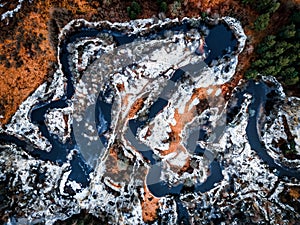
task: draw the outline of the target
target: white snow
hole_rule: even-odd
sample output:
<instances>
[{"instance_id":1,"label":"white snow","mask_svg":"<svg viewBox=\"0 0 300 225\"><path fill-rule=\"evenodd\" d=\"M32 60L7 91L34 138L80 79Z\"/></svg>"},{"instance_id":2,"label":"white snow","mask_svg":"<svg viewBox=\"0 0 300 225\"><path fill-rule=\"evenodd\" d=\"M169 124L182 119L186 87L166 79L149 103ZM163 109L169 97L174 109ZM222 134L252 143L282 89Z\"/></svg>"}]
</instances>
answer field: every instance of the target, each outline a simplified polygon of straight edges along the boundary
<instances>
[{"instance_id":1,"label":"white snow","mask_svg":"<svg viewBox=\"0 0 300 225\"><path fill-rule=\"evenodd\" d=\"M74 79L76 92L67 108L49 110L46 114L46 124L51 133L65 140L69 137L72 124L76 136L85 137L89 142L89 146L82 146L81 151L89 151L94 143L99 143L98 135L94 126L94 114L89 114L93 109L100 90L108 83L115 89L115 102L113 106L111 130L109 134L109 148L117 141L123 144L116 161L116 167L130 179L116 177L120 174L109 174L108 150L97 144L97 151L104 149L104 153L99 161L94 173L90 175L91 183L89 187L83 189L79 183L67 179L72 172L68 162L59 167L51 163L33 159L30 155L14 148L0 152L0 162L6 170L12 169L16 176L11 182L15 188L18 184L25 197L30 197L30 204L23 213L31 221L45 217L45 224L52 224L59 219L65 219L83 209L96 216L101 216L104 211L112 224L143 224L141 201L143 197L146 172L150 167L129 143L122 143L128 124L128 114L137 99L146 98L144 105L138 114L143 115L152 103L159 97L162 90L170 81L169 79L177 69L190 63L201 63L206 55L200 57L192 54L201 38L200 33L194 30L187 34L170 32L164 40L140 40L125 46L116 47L109 36L99 36L78 41L67 47L71 54L70 66L76 77L84 70L82 80ZM204 66L198 73L175 85L175 89L168 100L168 105L142 129L138 132L138 139L155 151L153 156L161 160L163 170L160 177L170 185L181 183L189 184L205 182L209 174L209 159L185 151L184 143L192 130L199 127L200 120L207 121L212 125L205 127L210 135L208 142L198 143L210 150L221 163L224 179L212 189L204 193L189 193L180 195L181 200L191 215L191 223L200 223L192 216L203 211L194 209L197 204L201 204L201 209L226 210L235 210L235 206L240 202L249 203L249 198L254 208L258 209L268 222L268 211L263 207L264 203L270 204L270 216L274 216L274 211L282 213L282 207L278 195L283 189L284 183L280 181L278 187L274 186L279 179L251 148L247 140L246 129L250 112L248 108L252 97L247 94L238 114L229 126L223 123L227 105L224 101L220 86L230 80L234 74L238 60L238 55L244 48L246 37L239 22L231 17L222 17L220 21L225 21L233 31L238 41L238 50L231 54L229 62L215 62L213 67ZM29 117L31 108L39 102L46 99L50 101L61 98L65 92L66 77L62 72L62 66L57 70L51 85L43 84L23 103L8 125L2 131L30 141L41 149L51 150L50 144L39 132L37 126L32 124ZM207 88L207 98L211 107L198 115L193 115L190 122L185 124L181 134L182 139L180 151L163 156L159 150L166 150L170 147L167 141L172 126L176 125L175 108L181 114L192 110L199 102L198 97L189 102L196 88ZM60 43L73 27L83 26L98 28L105 24L113 28L131 33L142 34L151 29L171 23L179 23L178 19L154 22L154 19L132 21L127 23L111 23L107 21L91 23L81 19L71 21L62 31L59 36ZM264 136L268 145L271 139L287 138L283 133L281 115L286 115L292 134L296 135L297 150L299 149L300 135L298 123L291 122L300 116L296 107L282 109ZM159 204L159 217L167 216L169 225L177 222L176 202L172 196L161 197ZM33 167L45 172L46 180L45 187L38 186L39 194L33 184L36 176L32 171ZM184 165L190 160L193 172L177 173ZM67 185L77 192L73 197L64 191ZM221 137L216 140L213 134L214 129L223 129L220 133ZM226 192L233 178L234 192ZM85 45L85 49L81 57L77 49ZM15 202L21 207L25 207L26 201ZM295 105L299 105L299 99L290 99ZM90 66L90 60L93 56L98 59ZM208 210L207 219L216 215ZM264 80L275 82L272 77L263 77ZM119 84L124 86L124 90L116 91ZM113 96L109 96L105 101L112 102ZM69 161L72 157L72 152L66 157ZM6 173L1 170L0 177L4 177ZM68 118L69 123L65 124L64 116ZM266 199L273 188L274 193ZM287 212L292 212L292 208L287 208ZM227 65L231 68L224 72ZM282 90L280 84L277 89ZM286 97L282 91L281 96ZM46 98L51 95L51 100ZM99 51L106 54L98 54Z\"/></svg>"}]
</instances>

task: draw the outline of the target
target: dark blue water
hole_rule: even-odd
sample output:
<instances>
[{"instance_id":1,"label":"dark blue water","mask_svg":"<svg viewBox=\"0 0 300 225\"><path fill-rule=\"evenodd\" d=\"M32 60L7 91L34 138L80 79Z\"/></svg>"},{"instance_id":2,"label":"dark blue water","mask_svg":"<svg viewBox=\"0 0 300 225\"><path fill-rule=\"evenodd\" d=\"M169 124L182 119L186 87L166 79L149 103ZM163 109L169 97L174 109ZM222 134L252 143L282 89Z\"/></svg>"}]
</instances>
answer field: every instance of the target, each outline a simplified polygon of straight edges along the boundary
<instances>
[{"instance_id":1,"label":"dark blue water","mask_svg":"<svg viewBox=\"0 0 300 225\"><path fill-rule=\"evenodd\" d=\"M149 118L151 119L153 118L161 111L167 106L168 102L169 101L163 98L159 97L154 103L155 104L152 104L149 110Z\"/></svg>"},{"instance_id":2,"label":"dark blue water","mask_svg":"<svg viewBox=\"0 0 300 225\"><path fill-rule=\"evenodd\" d=\"M273 90L261 82L257 84L253 81L250 81L247 88L247 92L253 96L253 100L249 108L250 110L254 110L255 114L249 118L248 123L246 130L248 138L251 148L255 150L259 156L264 162L268 164L271 169L276 169L278 176L283 177L281 176L294 177L300 180L300 174L297 170L291 169L281 165L277 164L271 156L267 152L267 151L261 142L259 133L258 125L260 108L265 106L266 101L267 97L265 96Z\"/></svg>"},{"instance_id":3,"label":"dark blue water","mask_svg":"<svg viewBox=\"0 0 300 225\"><path fill-rule=\"evenodd\" d=\"M67 49L67 45L76 41L79 38L93 37L101 32L94 29L89 29L76 32L66 38L61 44L60 49L61 49L60 56L60 63L63 65L62 70L67 78L67 83L65 95L59 100L48 102L39 102L31 111L30 116L32 123L37 124L42 135L47 138L52 146L50 153L33 147L30 144L11 136L2 134L0 135L0 139L14 143L23 148L33 156L39 159L56 163L57 165L61 165L67 161L67 156L76 146L76 140L72 131L71 138L64 143L60 142L59 138L49 132L45 122L45 115L48 110L56 108L64 108L68 106L68 101L73 96L75 91L74 86L74 78L68 63L69 53ZM78 182L84 187L88 186L90 181L89 175L92 171L92 169L85 161L80 152L74 154L70 162L72 169L69 179Z\"/></svg>"},{"instance_id":4,"label":"dark blue water","mask_svg":"<svg viewBox=\"0 0 300 225\"><path fill-rule=\"evenodd\" d=\"M164 181L160 179L162 168L162 167L161 163L157 162L156 164L152 165L148 173L146 181L147 182L147 186L150 191L154 196L158 197L162 197L168 195L179 195L183 187L183 184L178 184L174 186L170 186Z\"/></svg>"},{"instance_id":5,"label":"dark blue water","mask_svg":"<svg viewBox=\"0 0 300 225\"><path fill-rule=\"evenodd\" d=\"M124 138L125 136L126 140L130 141L131 145L133 145L136 150L139 151L146 163L147 162L151 164L149 165L153 165L157 163L156 159L154 157L154 153L152 149L137 139L136 134L139 127L137 126L140 125L141 125L142 128L145 124L145 121L134 120L130 120L129 123L129 129L127 129L125 135L124 133Z\"/></svg>"},{"instance_id":6,"label":"dark blue water","mask_svg":"<svg viewBox=\"0 0 300 225\"><path fill-rule=\"evenodd\" d=\"M175 196L176 206L178 210L177 223L178 224L186 225L190 225L189 216L188 210L185 208L178 196Z\"/></svg>"},{"instance_id":7,"label":"dark blue water","mask_svg":"<svg viewBox=\"0 0 300 225\"><path fill-rule=\"evenodd\" d=\"M49 102L42 102L36 105L31 111L30 117L32 122L37 124L42 135L48 139L52 146L52 150L48 152L31 147L27 144L15 138L5 135L1 135L1 138L12 142L27 149L31 149L30 153L39 159L51 161L56 163L59 165L67 161L67 156L72 149L76 148L76 141L73 132L70 139L65 143L61 143L58 138L50 133L45 123L45 115L49 109L60 108L64 108L68 106L68 100L70 100L74 94L75 90L74 85L74 77L68 63L70 55L67 49L68 44L76 42L77 40L96 36L102 33L110 33L113 37L117 45L121 45L130 43L139 38L139 35L128 35L123 32L112 30L100 30L93 28L84 27L80 28L77 28L65 38L65 40L61 42L60 46L59 58L62 65L62 71L67 78L67 82L65 95L60 100ZM111 109L112 105L105 102L103 96L98 98L95 110L97 115L95 123L102 143L107 144L107 141L104 135L109 131L111 123ZM72 171L69 179L82 183L83 186L87 186L89 182L89 178L88 175L92 170L90 166L86 164L80 152L71 159ZM171 30L174 32L187 32L190 28L194 28L187 22L180 25L171 26L167 25L154 32L150 32L146 38L151 39L163 38L166 30ZM170 97L167 92L154 102L150 110L149 118L154 118L168 103L167 99ZM167 85L167 89L174 89L175 85L174 82L180 81L185 71L179 69L174 74L171 79L172 82ZM143 156L154 165L156 162L153 157L153 151L150 149L147 150L143 149ZM138 127L144 126L145 121L143 122L139 121L135 122L131 121L129 125L133 133L136 133ZM176 192L171 189L164 193L171 193ZM210 50L214 53L215 46L211 46ZM180 188L174 188L175 191ZM161 184L163 188L165 186ZM207 39L209 45L209 40Z\"/></svg>"},{"instance_id":8,"label":"dark blue water","mask_svg":"<svg viewBox=\"0 0 300 225\"><path fill-rule=\"evenodd\" d=\"M70 65L68 64L69 54L67 48L68 44L75 42L79 39L83 38L94 37L103 32L105 33L110 31L101 31L94 29L87 28L87 29L82 28L82 29L69 35L61 44L60 61L63 66L62 70L67 78L66 94L60 100L51 102L50 103L44 102L40 103L31 110L31 121L38 125L39 129L43 136L47 138L53 147L49 153L39 149L35 149L30 153L42 160L46 160L54 162L60 165L67 161L67 156L72 149L76 148L76 141L72 131L71 138L65 143L61 143L55 135L51 135L45 123L45 114L49 109L60 108L64 108L68 106L67 101L71 99L75 92L74 83L74 77L70 69ZM96 126L99 133L100 139L105 146L107 141L103 134L108 131L111 123L111 105L101 100L113 91L108 89L106 92L100 93L98 104L95 109L96 111L96 115L100 115L96 120ZM82 155L79 151L70 161L72 169L69 179L81 183L83 187L89 186L89 174L93 171L90 165L88 165ZM127 35L123 35L119 32L113 32L114 37L119 45L127 43L133 39Z\"/></svg>"},{"instance_id":9,"label":"dark blue water","mask_svg":"<svg viewBox=\"0 0 300 225\"><path fill-rule=\"evenodd\" d=\"M34 156L42 160L54 162L60 165L67 161L67 156L73 148L74 149L76 144L75 139L72 132L71 138L64 143L60 142L59 138L56 135L50 134L48 128L45 123L45 115L49 109L60 108L64 108L68 106L66 100L59 100L48 103L39 104L32 109L31 114L31 119L32 123L37 124L42 135L47 138L52 146L52 148L50 152L34 148L30 153ZM81 183L83 187L88 186L89 182L89 176L86 176L93 170L85 162L80 152L74 156L70 163L71 163L72 171L68 179Z\"/></svg>"},{"instance_id":10,"label":"dark blue water","mask_svg":"<svg viewBox=\"0 0 300 225\"><path fill-rule=\"evenodd\" d=\"M171 81L176 82L181 79L185 72L185 71L181 69L177 69L174 73L170 79Z\"/></svg>"},{"instance_id":11,"label":"dark blue water","mask_svg":"<svg viewBox=\"0 0 300 225\"><path fill-rule=\"evenodd\" d=\"M66 107L70 98L74 95L74 77L68 64L68 60L70 56L67 49L67 45L76 41L81 38L93 37L98 35L102 32L111 34L118 45L130 43L139 38L139 35L128 35L118 31L100 30L88 28L82 28L72 33L61 43L60 62L63 65L62 70L67 78L67 83L65 96L61 100L50 102L41 102L32 109L30 116L33 123L37 124L43 136L47 138L53 147L50 153L33 147L31 144L12 136L5 134L0 134L0 141L8 143L14 143L24 149L33 156L39 159L54 162L59 165L67 161L66 157L72 149L76 148L76 141L72 132L71 138L65 144L61 143L55 135L51 135L45 123L45 114L49 109ZM272 168L277 170L279 176L284 176L300 178L300 174L296 171L282 166L275 163L273 159L268 155L266 150L260 141L257 127L258 113L261 106L263 106L266 100L267 88L262 82L257 86L254 82L250 82L246 90L238 93L238 106L243 100L242 94L247 92L254 96L254 101L250 104L250 109L255 111L255 115L249 119L247 129L247 135L251 146L265 162ZM150 191L156 196L160 197L168 195L178 196L187 189L181 182L174 186L170 186L164 181L160 179L162 169L160 163L155 159L153 150L139 142L136 138L137 129L146 125L147 120L134 119L129 121L129 130L127 138L133 141L135 147L140 151L146 162L151 165L149 173L147 176L147 184ZM205 63L210 64L214 59L221 58L228 49L235 50L237 42L232 33L225 25L221 24L211 28L210 33L205 39L207 47L210 51ZM210 174L206 181L202 183L196 183L192 190L198 192L205 192L212 189L216 183L220 182L223 178L221 164L216 159L212 159L213 154L207 150L201 148L196 142L191 144L189 151L196 155L203 155L212 161L209 166ZM112 105L105 101L105 93L101 92L96 105L96 116L95 126L97 127L100 139L103 143L108 144L104 134L109 131L111 124L111 115ZM176 83L181 80L187 68L180 68L174 73L166 87L166 89L153 104L150 109L149 119L153 119L168 103L170 96L170 92L166 90L172 90L176 91ZM93 169L86 163L80 152L74 154L71 163L72 170L69 179L81 183L84 187L89 185L89 175ZM185 22L183 25L164 27L157 31L150 32L146 38L151 39L162 38L166 30L179 31L187 32L192 26ZM178 212L178 223L185 224L189 224L189 218L187 210L182 204L178 197L176 201ZM198 140L206 140L207 136L206 131L200 128ZM237 105L237 109L232 111L232 118L239 109ZM195 72L204 65L196 65Z\"/></svg>"},{"instance_id":12,"label":"dark blue water","mask_svg":"<svg viewBox=\"0 0 300 225\"><path fill-rule=\"evenodd\" d=\"M129 120L129 127L132 133L135 134L137 133L138 128L139 128L145 125L146 121L144 121L137 119L131 119L133 120Z\"/></svg>"},{"instance_id":13,"label":"dark blue water","mask_svg":"<svg viewBox=\"0 0 300 225\"><path fill-rule=\"evenodd\" d=\"M195 191L197 192L201 192L203 193L208 191L215 187L216 184L222 181L224 177L222 173L222 168L219 162L215 159L210 163L209 169L211 173L208 177L205 182L201 183L197 183L195 186ZM206 149L205 153L207 151Z\"/></svg>"},{"instance_id":14,"label":"dark blue water","mask_svg":"<svg viewBox=\"0 0 300 225\"><path fill-rule=\"evenodd\" d=\"M205 60L206 63L209 64L215 59L221 58L227 50L231 49L231 51L234 51L237 47L237 40L231 30L226 25L222 24L215 26L211 29L209 34L205 39L206 44L208 49L210 52L208 56Z\"/></svg>"},{"instance_id":15,"label":"dark blue water","mask_svg":"<svg viewBox=\"0 0 300 225\"><path fill-rule=\"evenodd\" d=\"M111 118L112 104L104 102L105 101L99 100L98 99L96 106L95 112L97 116L96 118L96 122L98 133L100 136L102 135L109 130L109 128L111 125Z\"/></svg>"},{"instance_id":16,"label":"dark blue water","mask_svg":"<svg viewBox=\"0 0 300 225\"><path fill-rule=\"evenodd\" d=\"M68 35L65 40L61 43L60 61L63 66L62 70L67 78L66 94L61 100L50 102L43 102L33 108L30 115L32 122L37 124L43 136L47 138L53 147L50 153L30 147L27 143L12 137L1 135L1 138L12 142L22 147L26 146L26 149L31 149L30 153L40 159L55 162L59 165L66 161L66 157L72 149L76 147L76 141L73 135L65 144L61 143L58 138L50 134L45 123L45 114L49 109L56 108L63 108L67 106L67 102L74 94L74 77L68 64L68 60L70 56L67 47L68 44L84 38L97 36L101 33L111 33L117 45L130 43L142 36L136 35L128 35L123 32L85 28L81 28ZM226 49L230 48L233 50L236 48L237 42L232 33L225 25L221 24L211 28L210 34L206 38L207 47L210 51L208 58L204 61L208 64L214 59L222 57ZM170 194L179 194L183 188L182 183L174 187L169 187L165 182L158 179L161 169L155 166L159 163L154 159L152 150L141 145L140 147L143 156L152 166L147 179L157 179L155 184L149 184L148 186L152 193L158 196L164 196ZM98 98L97 104L95 109L98 116L95 121L101 141L107 143L106 139L103 135L110 129L111 121L111 104L104 102L105 95L103 98ZM88 185L89 181L88 174L93 170L86 163L79 151L79 153L75 155L71 161L72 171L70 179L80 182L84 185ZM207 181L202 184L195 184L195 191L203 191L208 190L213 187L214 183L219 182L222 177L220 163L213 160L210 166L211 175L208 177ZM163 38L166 30L179 31L187 32L191 28L195 28L187 22L182 25L161 27L160 30L147 34L142 38L154 39ZM153 118L168 104L168 99L170 95L168 91L163 91L161 95L150 108L149 120ZM166 87L167 90L172 90L176 91L176 82L181 80L187 68L180 68L174 73ZM250 118L248 127L251 143L257 150L259 147L259 139L252 130L256 127L251 121L256 119ZM138 128L145 126L146 121L141 121L137 119L129 121L129 128L132 133L136 134ZM204 154L205 150L198 147L193 148L194 154ZM204 130L200 130L199 140L205 140L206 134ZM272 161L263 153L261 153L261 158L266 158L269 163L273 165ZM197 72L200 65L196 65L194 70ZM285 174L283 170L280 174Z\"/></svg>"}]
</instances>

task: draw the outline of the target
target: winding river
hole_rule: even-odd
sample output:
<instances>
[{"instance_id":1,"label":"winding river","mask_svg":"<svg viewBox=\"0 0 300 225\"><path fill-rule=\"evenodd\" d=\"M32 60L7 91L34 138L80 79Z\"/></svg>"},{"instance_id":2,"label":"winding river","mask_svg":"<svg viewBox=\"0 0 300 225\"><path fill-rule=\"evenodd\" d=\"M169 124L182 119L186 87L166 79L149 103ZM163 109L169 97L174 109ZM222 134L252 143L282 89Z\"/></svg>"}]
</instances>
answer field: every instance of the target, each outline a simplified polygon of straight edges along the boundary
<instances>
[{"instance_id":1,"label":"winding river","mask_svg":"<svg viewBox=\"0 0 300 225\"><path fill-rule=\"evenodd\" d=\"M94 37L100 33L105 32L110 33L118 45L132 42L139 36L135 35L127 35L121 32L104 30L91 29L87 27L83 28L71 34L61 43L59 59L62 66L62 70L67 79L67 83L65 96L60 100L49 102L42 102L35 106L31 111L30 117L32 122L38 126L42 135L48 139L52 146L52 150L48 152L39 149L33 148L26 142L4 133L0 134L0 141L14 143L21 147L26 149L32 155L42 160L48 160L56 163L59 165L67 161L67 156L72 149L76 149L76 142L73 132L70 139L65 144L61 143L57 137L49 132L45 122L45 115L49 109L68 107L68 102L75 93L74 78L68 63L70 55L68 51L68 44L76 42L80 38ZM184 73L180 67L169 80L173 81L169 83L149 109L148 120L131 119L128 123L129 128L124 136L139 150L143 157L151 166L147 179L148 188L155 196L160 197L168 195L178 196L184 189L184 185L181 184L171 187L164 181L160 179L161 171L161 163L154 158L152 149L142 143L136 138L137 130L145 126L146 122L154 118L168 103L169 93L176 90L176 82L179 81ZM241 104L244 93L249 93L253 96L253 100L248 109L255 111L254 115L249 118L246 130L248 138L251 148L255 150L261 159L273 169L276 169L277 176L283 176L294 177L300 180L300 174L296 171L277 164L268 154L261 142L258 127L259 113L264 106L270 88L262 82L257 83L253 81L249 81L246 89L237 93L234 97L238 99ZM232 33L223 23L211 28L211 32L206 38L207 48L210 52L204 63L210 64L214 59L221 58L224 51L235 50L237 42ZM104 134L110 129L111 121L112 105L103 101L106 94L101 91L95 108L97 116L95 123L97 127L100 139L104 145L108 145ZM93 170L91 166L86 162L83 156L79 151L70 162L73 169L68 179L81 183L84 188L90 184L89 175ZM221 163L216 160L211 160L210 169L210 175L205 182L194 184L194 191L199 192L205 192L213 188L215 184L219 182L223 179ZM207 158L213 157L209 151L201 148L195 144L197 141L204 140L206 135L205 131L201 128L199 137L194 137L188 140L194 143L188 143L188 146L193 154L203 154L205 151ZM180 201L176 201L179 209L182 208L179 214L183 223L188 224L187 214ZM187 24L170 28L173 30L188 30ZM160 31L155 35L161 35L162 31ZM156 38L153 34L150 38Z\"/></svg>"}]
</instances>

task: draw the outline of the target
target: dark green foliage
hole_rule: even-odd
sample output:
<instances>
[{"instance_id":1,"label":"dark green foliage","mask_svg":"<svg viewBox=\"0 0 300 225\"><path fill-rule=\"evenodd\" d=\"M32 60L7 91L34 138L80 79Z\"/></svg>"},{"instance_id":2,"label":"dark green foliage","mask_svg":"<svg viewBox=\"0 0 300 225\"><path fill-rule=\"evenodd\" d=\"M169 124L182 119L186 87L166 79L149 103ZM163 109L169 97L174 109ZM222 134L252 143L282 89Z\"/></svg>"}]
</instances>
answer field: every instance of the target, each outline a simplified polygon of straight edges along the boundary
<instances>
[{"instance_id":1,"label":"dark green foliage","mask_svg":"<svg viewBox=\"0 0 300 225\"><path fill-rule=\"evenodd\" d=\"M276 2L275 0L275 3L271 5L269 9L268 8L268 12L274 13L275 12L279 9L280 5L280 2Z\"/></svg>"},{"instance_id":2,"label":"dark green foliage","mask_svg":"<svg viewBox=\"0 0 300 225\"><path fill-rule=\"evenodd\" d=\"M248 4L252 2L251 0L241 0L242 4Z\"/></svg>"},{"instance_id":3,"label":"dark green foliage","mask_svg":"<svg viewBox=\"0 0 300 225\"><path fill-rule=\"evenodd\" d=\"M258 31L261 31L267 28L270 18L274 12L275 12L279 9L280 5L280 1L278 0L240 0L242 4L247 5L261 15L256 19L256 20L254 24L254 29Z\"/></svg>"},{"instance_id":4,"label":"dark green foliage","mask_svg":"<svg viewBox=\"0 0 300 225\"><path fill-rule=\"evenodd\" d=\"M201 12L201 18L203 19L207 17L207 13L205 12Z\"/></svg>"},{"instance_id":5,"label":"dark green foliage","mask_svg":"<svg viewBox=\"0 0 300 225\"><path fill-rule=\"evenodd\" d=\"M277 61L276 60L277 65L279 65L281 67L285 67L289 65L290 64L290 60L289 57L282 56L281 55Z\"/></svg>"},{"instance_id":6,"label":"dark green foliage","mask_svg":"<svg viewBox=\"0 0 300 225\"><path fill-rule=\"evenodd\" d=\"M133 1L130 6L127 7L127 13L131 20L132 18L133 20L137 18L137 17L141 12L141 8L139 4L135 1Z\"/></svg>"},{"instance_id":7,"label":"dark green foliage","mask_svg":"<svg viewBox=\"0 0 300 225\"><path fill-rule=\"evenodd\" d=\"M277 38L273 35L269 35L271 36L267 36L265 39L265 41L259 44L256 50L258 54L259 53L260 54L265 52L274 46L276 42L275 38L276 39Z\"/></svg>"},{"instance_id":8,"label":"dark green foliage","mask_svg":"<svg viewBox=\"0 0 300 225\"><path fill-rule=\"evenodd\" d=\"M292 16L289 24L279 31L277 35L270 35L265 38L262 43L259 44L256 49L256 52L258 56L256 61L252 62L250 69L245 73L245 78L255 78L259 72L261 75L269 75L276 76L283 84L288 85L292 85L299 84L299 78L300 74L299 70L300 64L300 35L297 35L299 31L300 22L300 18L299 12L295 12Z\"/></svg>"},{"instance_id":9,"label":"dark green foliage","mask_svg":"<svg viewBox=\"0 0 300 225\"><path fill-rule=\"evenodd\" d=\"M295 141L293 140L291 140L284 144L280 147L284 154L285 155L292 155L297 153Z\"/></svg>"},{"instance_id":10,"label":"dark green foliage","mask_svg":"<svg viewBox=\"0 0 300 225\"><path fill-rule=\"evenodd\" d=\"M258 71L253 69L248 69L250 70L247 70L245 74L245 78L250 79L255 79L257 76L259 72Z\"/></svg>"},{"instance_id":11,"label":"dark green foliage","mask_svg":"<svg viewBox=\"0 0 300 225\"><path fill-rule=\"evenodd\" d=\"M138 15L141 11L141 8L139 4L137 2L133 1L131 5L132 10L136 12L137 12Z\"/></svg>"},{"instance_id":12,"label":"dark green foliage","mask_svg":"<svg viewBox=\"0 0 300 225\"><path fill-rule=\"evenodd\" d=\"M296 24L300 24L300 12L299 11L295 12L292 16L292 22Z\"/></svg>"},{"instance_id":13,"label":"dark green foliage","mask_svg":"<svg viewBox=\"0 0 300 225\"><path fill-rule=\"evenodd\" d=\"M265 68L264 67L263 74L267 75L276 76L280 71L280 67L272 65L270 66L269 66Z\"/></svg>"},{"instance_id":14,"label":"dark green foliage","mask_svg":"<svg viewBox=\"0 0 300 225\"><path fill-rule=\"evenodd\" d=\"M298 81L299 83L299 76L298 76L299 74L294 67L290 67L286 68L283 72L282 70L282 75L284 79L285 84L288 85L293 85L297 83Z\"/></svg>"},{"instance_id":15,"label":"dark green foliage","mask_svg":"<svg viewBox=\"0 0 300 225\"><path fill-rule=\"evenodd\" d=\"M254 63L253 61L253 66L260 68L262 68L266 65L268 64L268 60L264 59L260 59L256 60Z\"/></svg>"},{"instance_id":16,"label":"dark green foliage","mask_svg":"<svg viewBox=\"0 0 300 225\"><path fill-rule=\"evenodd\" d=\"M281 37L286 38L291 38L295 37L296 33L296 31L295 24L290 24L292 25L287 26L280 34Z\"/></svg>"},{"instance_id":17,"label":"dark green foliage","mask_svg":"<svg viewBox=\"0 0 300 225\"><path fill-rule=\"evenodd\" d=\"M261 15L255 20L254 24L254 28L255 30L260 31L265 30L269 23L270 18L270 14L268 13L266 13Z\"/></svg>"},{"instance_id":18,"label":"dark green foliage","mask_svg":"<svg viewBox=\"0 0 300 225\"><path fill-rule=\"evenodd\" d=\"M274 13L280 7L280 3L279 0L239 0L243 3L242 4L248 5L256 11L261 14L270 13Z\"/></svg>"},{"instance_id":19,"label":"dark green foliage","mask_svg":"<svg viewBox=\"0 0 300 225\"><path fill-rule=\"evenodd\" d=\"M130 10L130 8L127 8L127 11L129 17L131 17L129 18L133 20L137 18L137 13L134 11Z\"/></svg>"},{"instance_id":20,"label":"dark green foliage","mask_svg":"<svg viewBox=\"0 0 300 225\"><path fill-rule=\"evenodd\" d=\"M168 8L168 5L166 1L158 0L157 1L157 5L159 6L159 10L162 12L166 12Z\"/></svg>"},{"instance_id":21,"label":"dark green foliage","mask_svg":"<svg viewBox=\"0 0 300 225\"><path fill-rule=\"evenodd\" d=\"M167 10L168 5L167 4L165 1L163 1L160 6L160 8L162 12L166 12Z\"/></svg>"},{"instance_id":22,"label":"dark green foliage","mask_svg":"<svg viewBox=\"0 0 300 225\"><path fill-rule=\"evenodd\" d=\"M257 11L261 13L273 13L280 7L280 3L276 1L272 0L261 0L259 1L258 2L258 3L256 7Z\"/></svg>"}]
</instances>

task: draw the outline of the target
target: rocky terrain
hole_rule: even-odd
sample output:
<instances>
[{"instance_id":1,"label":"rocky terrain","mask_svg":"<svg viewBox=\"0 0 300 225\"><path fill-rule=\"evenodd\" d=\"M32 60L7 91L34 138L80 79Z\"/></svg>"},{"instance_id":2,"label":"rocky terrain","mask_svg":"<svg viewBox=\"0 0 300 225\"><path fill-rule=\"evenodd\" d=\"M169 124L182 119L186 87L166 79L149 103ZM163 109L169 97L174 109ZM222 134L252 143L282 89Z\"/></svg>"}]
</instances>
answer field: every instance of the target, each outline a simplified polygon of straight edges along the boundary
<instances>
[{"instance_id":1,"label":"rocky terrain","mask_svg":"<svg viewBox=\"0 0 300 225\"><path fill-rule=\"evenodd\" d=\"M58 43L59 67L55 72L51 83L45 82L26 100L1 132L1 179L4 186L2 210L3 214L2 220L13 224L36 223L54 224L64 220L72 220L72 215L84 213L91 220L120 224L166 223L171 224L245 223L292 224L300 218L297 212L299 167L298 158L283 160L274 156L272 145L280 140L294 142L295 150L299 151L299 141L288 136L298 137L298 123L290 119L273 120L271 115L280 115L297 120L297 98L287 99L280 85L275 79L266 77L258 83L241 82L229 96L224 87L234 76L238 62L238 55L244 50L246 37L239 21L229 17L219 19L194 19L158 21L154 19L134 21L130 23L90 22L83 20L74 20L65 26L59 36ZM223 38L232 31L229 41L235 40L235 46L212 48L210 36L217 29L222 29ZM268 108L268 101L288 102L281 107ZM219 49L218 58L207 60ZM271 126L262 134L257 128ZM259 139L274 141L261 144ZM281 132L276 131L277 124L282 127ZM108 28L113 32L100 32ZM163 35L158 34L163 29Z\"/></svg>"},{"instance_id":2,"label":"rocky terrain","mask_svg":"<svg viewBox=\"0 0 300 225\"><path fill-rule=\"evenodd\" d=\"M129 2L111 1L77 1L73 3L49 1L12 1L1 4L1 24L4 34L1 49L1 75L0 112L1 116L0 137L0 220L5 224L226 224L297 224L299 220L300 186L299 98L287 96L280 83L272 76L261 76L255 82L241 79L253 56L253 48L267 34L275 30L276 14L265 33L251 30L256 12L249 7L242 7L238 1L181 1L169 2L166 14L162 14L158 4L143 3L138 18L144 17L149 19L129 20L127 6L132 7ZM197 17L180 19L185 16ZM291 6L297 2L290 1Z\"/></svg>"},{"instance_id":3,"label":"rocky terrain","mask_svg":"<svg viewBox=\"0 0 300 225\"><path fill-rule=\"evenodd\" d=\"M1 22L0 20L1 33L0 50L1 48L0 63L0 70L1 74L0 79L1 90L0 97L0 123L6 124L23 101L41 84L45 81L51 81L54 72L57 66L57 37L61 29L71 20L77 18L83 18L89 21L93 21L108 20L114 22L128 21L130 19L127 13L127 7L130 6L130 2L117 0L93 1L55 1L26 0L22 1L3 1L0 6ZM252 29L254 22L258 15L255 11L248 6L243 6L239 0L233 0L221 1L217 0L201 1L185 0L187 1L167 1L168 5L165 15L170 18L189 16L189 17L205 15L216 16L232 16L241 20L246 33L249 39L246 46L246 50L240 55L240 61L233 86L237 83L249 66L249 62L253 56L253 47L257 45L267 34L272 34L287 22L289 16L293 10L294 5L300 3L296 0L290 1L282 3L280 10L272 17L269 27L264 31L257 32ZM150 18L157 15L161 10L158 4L153 3L153 1L137 1L141 6L141 11L137 18Z\"/></svg>"}]
</instances>

